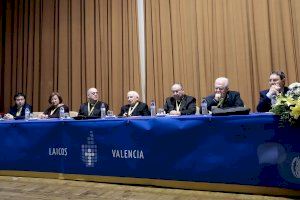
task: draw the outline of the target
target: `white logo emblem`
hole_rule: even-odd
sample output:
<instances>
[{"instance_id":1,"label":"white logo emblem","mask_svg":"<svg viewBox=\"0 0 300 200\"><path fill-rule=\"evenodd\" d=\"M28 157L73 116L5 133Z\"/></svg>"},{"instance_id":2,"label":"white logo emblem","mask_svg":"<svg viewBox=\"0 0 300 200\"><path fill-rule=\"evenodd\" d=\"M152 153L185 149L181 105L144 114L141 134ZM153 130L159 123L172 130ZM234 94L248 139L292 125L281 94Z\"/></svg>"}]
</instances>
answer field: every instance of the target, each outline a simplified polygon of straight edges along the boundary
<instances>
[{"instance_id":1,"label":"white logo emblem","mask_svg":"<svg viewBox=\"0 0 300 200\"><path fill-rule=\"evenodd\" d=\"M85 163L86 167L94 167L94 166L97 161L97 145L95 144L93 132L91 131L90 130L90 135L91 136L87 137L87 144L82 144L81 147L81 158L84 163Z\"/></svg>"},{"instance_id":2,"label":"white logo emblem","mask_svg":"<svg viewBox=\"0 0 300 200\"><path fill-rule=\"evenodd\" d=\"M299 157L295 157L292 162L291 165L291 169L293 174L296 178L300 178L300 157L298 156Z\"/></svg>"}]
</instances>

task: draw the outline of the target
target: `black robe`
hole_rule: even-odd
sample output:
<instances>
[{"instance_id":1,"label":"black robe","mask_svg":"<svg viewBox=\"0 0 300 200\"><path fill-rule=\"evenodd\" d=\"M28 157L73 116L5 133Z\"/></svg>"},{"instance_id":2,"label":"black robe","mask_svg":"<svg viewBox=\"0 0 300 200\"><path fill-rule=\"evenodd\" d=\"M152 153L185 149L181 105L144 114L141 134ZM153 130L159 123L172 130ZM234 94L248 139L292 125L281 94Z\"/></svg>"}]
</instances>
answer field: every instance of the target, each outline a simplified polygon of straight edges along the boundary
<instances>
[{"instance_id":1,"label":"black robe","mask_svg":"<svg viewBox=\"0 0 300 200\"><path fill-rule=\"evenodd\" d=\"M90 114L92 115L88 115L88 104L87 102L81 105L79 111L78 116L95 117L101 117L101 107L102 103L104 103L106 110L106 114L109 109L108 103L107 105L105 102L99 101L95 104L95 108L94 108L92 113ZM92 110L92 107L91 108Z\"/></svg>"},{"instance_id":2,"label":"black robe","mask_svg":"<svg viewBox=\"0 0 300 200\"><path fill-rule=\"evenodd\" d=\"M149 112L148 105L146 103L140 102L139 103L136 108L135 108L131 114L131 116L149 116L150 114L150 110ZM123 116L125 114L123 113L128 113L129 109L132 106L129 104L122 106L121 109L119 116Z\"/></svg>"},{"instance_id":3,"label":"black robe","mask_svg":"<svg viewBox=\"0 0 300 200\"><path fill-rule=\"evenodd\" d=\"M243 107L244 105L244 104L240 96L240 93L235 91L228 91L224 100L219 107L222 108L239 107ZM215 95L216 94L211 94L213 95L210 95L205 98L207 102L207 109L210 110L211 110L212 106L216 106L220 103L214 99Z\"/></svg>"},{"instance_id":4,"label":"black robe","mask_svg":"<svg viewBox=\"0 0 300 200\"><path fill-rule=\"evenodd\" d=\"M194 97L186 95L183 95L182 99L181 100L179 111L181 112L181 115L191 115L196 113L196 100ZM176 110L176 101L174 97L168 97L164 105L164 109L166 113L170 113L170 111L175 110Z\"/></svg>"}]
</instances>

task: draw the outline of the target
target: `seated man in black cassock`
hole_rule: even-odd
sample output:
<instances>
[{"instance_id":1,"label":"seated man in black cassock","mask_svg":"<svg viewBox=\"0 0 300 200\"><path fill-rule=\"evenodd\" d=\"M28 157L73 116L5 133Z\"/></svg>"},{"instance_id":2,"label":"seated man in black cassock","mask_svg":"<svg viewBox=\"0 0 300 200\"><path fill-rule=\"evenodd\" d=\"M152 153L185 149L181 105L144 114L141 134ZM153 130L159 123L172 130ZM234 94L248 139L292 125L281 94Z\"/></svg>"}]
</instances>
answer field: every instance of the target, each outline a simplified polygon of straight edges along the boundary
<instances>
[{"instance_id":1,"label":"seated man in black cassock","mask_svg":"<svg viewBox=\"0 0 300 200\"><path fill-rule=\"evenodd\" d=\"M139 101L139 94L135 91L129 91L127 94L128 104L121 107L121 111L119 115L120 116L126 117L135 116L146 116L150 115L150 113L147 104Z\"/></svg>"},{"instance_id":2,"label":"seated man in black cassock","mask_svg":"<svg viewBox=\"0 0 300 200\"><path fill-rule=\"evenodd\" d=\"M244 104L240 96L240 93L235 91L230 91L229 88L229 82L228 78L222 77L220 77L215 80L215 90L214 94L210 95L205 98L207 102L207 109L210 110L211 110L213 106L216 106L218 108L223 108L238 107L242 107L245 105Z\"/></svg>"},{"instance_id":3,"label":"seated man in black cassock","mask_svg":"<svg viewBox=\"0 0 300 200\"><path fill-rule=\"evenodd\" d=\"M79 111L78 116L95 117L101 117L101 106L103 103L106 109L106 113L109 109L109 106L105 102L99 101L99 97L98 90L95 88L90 88L87 92L87 96L88 100L87 102L81 105Z\"/></svg>"},{"instance_id":4,"label":"seated man in black cassock","mask_svg":"<svg viewBox=\"0 0 300 200\"><path fill-rule=\"evenodd\" d=\"M165 104L164 103L164 108L165 112L171 115L191 115L196 113L196 100L194 97L186 95L185 93L182 85L178 83L175 83L171 88L171 90L173 94L172 96L167 98Z\"/></svg>"},{"instance_id":5,"label":"seated man in black cassock","mask_svg":"<svg viewBox=\"0 0 300 200\"><path fill-rule=\"evenodd\" d=\"M276 97L280 94L286 94L289 88L285 87L285 75L283 72L279 71L272 71L269 78L269 84L270 88L266 90L260 91L260 98L259 102L257 106L257 111L260 112L270 112L268 111L272 108L272 104L276 103Z\"/></svg>"},{"instance_id":6,"label":"seated man in black cassock","mask_svg":"<svg viewBox=\"0 0 300 200\"><path fill-rule=\"evenodd\" d=\"M26 103L26 95L20 92L18 94L17 92L14 96L15 105L10 108L9 113L8 113L4 115L4 119L24 119L25 113L25 109L28 108L31 113L32 111L32 106Z\"/></svg>"}]
</instances>

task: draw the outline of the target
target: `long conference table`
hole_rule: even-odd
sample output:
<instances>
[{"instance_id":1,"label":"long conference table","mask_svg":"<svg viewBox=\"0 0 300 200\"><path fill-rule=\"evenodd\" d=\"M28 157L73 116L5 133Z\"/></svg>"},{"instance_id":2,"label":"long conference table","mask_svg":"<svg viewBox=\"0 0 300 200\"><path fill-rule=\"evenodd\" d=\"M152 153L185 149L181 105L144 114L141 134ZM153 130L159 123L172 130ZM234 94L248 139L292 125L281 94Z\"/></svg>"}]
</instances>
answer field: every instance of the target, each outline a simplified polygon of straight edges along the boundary
<instances>
[{"instance_id":1,"label":"long conference table","mask_svg":"<svg viewBox=\"0 0 300 200\"><path fill-rule=\"evenodd\" d=\"M171 117L150 117L118 118L79 120L24 120L0 121L0 175L41 177L132 184L150 185L177 188L195 189L215 191L225 191L262 194L300 196L300 127L291 127L287 125L280 127L276 116L269 114L255 114L232 116L204 116L200 115Z\"/></svg>"}]
</instances>

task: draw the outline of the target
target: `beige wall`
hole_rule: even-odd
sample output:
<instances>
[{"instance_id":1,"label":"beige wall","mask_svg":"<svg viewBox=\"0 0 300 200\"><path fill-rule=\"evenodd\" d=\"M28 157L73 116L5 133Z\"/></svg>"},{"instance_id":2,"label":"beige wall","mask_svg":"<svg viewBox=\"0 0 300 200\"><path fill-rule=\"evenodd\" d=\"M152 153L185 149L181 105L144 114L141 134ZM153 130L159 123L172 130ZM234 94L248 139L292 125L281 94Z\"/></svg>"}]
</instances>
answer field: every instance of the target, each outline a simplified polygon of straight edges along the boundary
<instances>
[{"instance_id":1,"label":"beige wall","mask_svg":"<svg viewBox=\"0 0 300 200\"><path fill-rule=\"evenodd\" d=\"M289 83L299 80L300 74L300 12L300 0L145 0L146 60L146 94L147 104L152 99L156 100L158 107L162 106L165 98L170 95L170 86L175 82L182 82L187 93L196 97L199 105L201 97L212 93L214 79L220 76L227 76L230 80L230 89L239 91L247 106L254 109L258 101L258 91L267 87L269 72L280 69L287 73ZM14 93L19 90L27 93L29 102L33 104L35 111L46 109L49 92L56 91L61 93L66 103L74 110L78 110L79 104L86 100L86 88L94 86L101 90L102 97L113 109L117 114L121 105L126 102L125 96L128 90L136 90L140 92L140 80L136 0L33 0L7 0L6 20L4 80L6 84L2 88L4 92L4 106L7 111Z\"/></svg>"}]
</instances>

